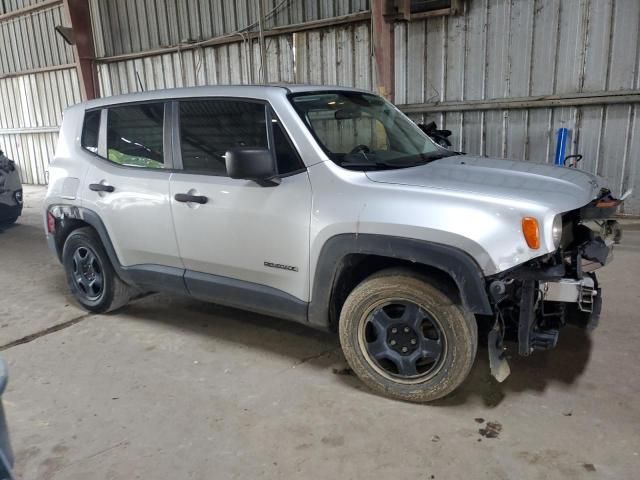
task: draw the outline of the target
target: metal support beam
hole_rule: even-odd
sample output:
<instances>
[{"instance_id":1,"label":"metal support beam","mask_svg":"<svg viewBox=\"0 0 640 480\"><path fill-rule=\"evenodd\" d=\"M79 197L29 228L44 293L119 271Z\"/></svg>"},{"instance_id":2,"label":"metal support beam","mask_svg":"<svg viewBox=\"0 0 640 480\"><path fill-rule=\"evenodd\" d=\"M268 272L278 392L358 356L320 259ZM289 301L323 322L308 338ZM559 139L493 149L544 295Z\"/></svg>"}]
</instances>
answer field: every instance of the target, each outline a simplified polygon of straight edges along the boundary
<instances>
[{"instance_id":1,"label":"metal support beam","mask_svg":"<svg viewBox=\"0 0 640 480\"><path fill-rule=\"evenodd\" d=\"M450 101L444 102L397 105L404 113L432 113L477 111L523 109L580 106L617 104L640 103L640 90L627 90L625 91L611 91L541 96L521 97L481 100Z\"/></svg>"},{"instance_id":2,"label":"metal support beam","mask_svg":"<svg viewBox=\"0 0 640 480\"><path fill-rule=\"evenodd\" d=\"M26 75L30 75L62 70L71 69L76 67L75 63L71 64L66 64L56 65L45 67L40 67L32 69L22 70L8 73L4 74L0 74L0 80L5 79L18 77Z\"/></svg>"},{"instance_id":3,"label":"metal support beam","mask_svg":"<svg viewBox=\"0 0 640 480\"><path fill-rule=\"evenodd\" d=\"M395 61L394 52L394 31L393 21L390 17L393 13L388 0L371 0L371 14L372 32L373 54L375 59L376 71L376 89L378 93L393 102L394 90L394 65Z\"/></svg>"},{"instance_id":4,"label":"metal support beam","mask_svg":"<svg viewBox=\"0 0 640 480\"><path fill-rule=\"evenodd\" d=\"M99 89L97 79L97 72L95 64L95 57L90 10L88 0L64 0L64 7L67 15L70 21L74 36L74 50L79 80L80 80L81 94L83 100L90 100L99 96Z\"/></svg>"}]
</instances>

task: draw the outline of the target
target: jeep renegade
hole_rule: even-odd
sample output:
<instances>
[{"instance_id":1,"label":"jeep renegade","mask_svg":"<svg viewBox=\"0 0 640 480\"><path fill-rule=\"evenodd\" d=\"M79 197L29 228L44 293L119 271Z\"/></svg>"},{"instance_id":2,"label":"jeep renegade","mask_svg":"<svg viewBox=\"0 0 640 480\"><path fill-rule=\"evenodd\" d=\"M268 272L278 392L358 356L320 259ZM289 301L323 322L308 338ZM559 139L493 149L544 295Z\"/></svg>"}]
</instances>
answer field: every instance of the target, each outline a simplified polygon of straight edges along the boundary
<instances>
[{"instance_id":1,"label":"jeep renegade","mask_svg":"<svg viewBox=\"0 0 640 480\"><path fill-rule=\"evenodd\" d=\"M66 109L44 203L47 241L62 263L71 292L85 309L97 313L115 310L140 293L166 291L282 318L338 332L345 357L354 372L373 390L400 399L423 402L443 397L461 384L473 365L480 331L486 334L491 370L500 381L509 375L505 355L509 348L523 355L555 346L561 326L570 323L593 329L601 309L601 293L594 271L608 262L621 229L611 218L620 203L598 177L576 169L466 155L441 148L397 108L380 97L355 88L290 86L213 86L149 92L94 100Z\"/></svg>"}]
</instances>

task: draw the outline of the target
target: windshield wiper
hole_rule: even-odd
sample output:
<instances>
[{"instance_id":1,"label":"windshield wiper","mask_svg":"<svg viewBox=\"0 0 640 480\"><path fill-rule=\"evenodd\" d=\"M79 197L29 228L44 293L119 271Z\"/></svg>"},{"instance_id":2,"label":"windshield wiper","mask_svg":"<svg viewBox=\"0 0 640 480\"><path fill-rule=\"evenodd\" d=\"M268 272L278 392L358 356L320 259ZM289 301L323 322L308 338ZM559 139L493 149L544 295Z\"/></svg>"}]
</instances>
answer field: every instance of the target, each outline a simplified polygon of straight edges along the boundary
<instances>
[{"instance_id":1,"label":"windshield wiper","mask_svg":"<svg viewBox=\"0 0 640 480\"><path fill-rule=\"evenodd\" d=\"M358 162L345 161L338 164L342 167L347 168L401 168L404 166L380 161Z\"/></svg>"},{"instance_id":2,"label":"windshield wiper","mask_svg":"<svg viewBox=\"0 0 640 480\"><path fill-rule=\"evenodd\" d=\"M414 161L404 161L406 162L376 160L374 152L366 153L361 151L360 153L367 161L353 161L345 160L338 162L341 167L348 168L361 168L382 169L407 168L424 165L436 160L458 154L457 152L449 151L439 151L435 152L418 154L417 160L414 155L408 158L414 158Z\"/></svg>"}]
</instances>

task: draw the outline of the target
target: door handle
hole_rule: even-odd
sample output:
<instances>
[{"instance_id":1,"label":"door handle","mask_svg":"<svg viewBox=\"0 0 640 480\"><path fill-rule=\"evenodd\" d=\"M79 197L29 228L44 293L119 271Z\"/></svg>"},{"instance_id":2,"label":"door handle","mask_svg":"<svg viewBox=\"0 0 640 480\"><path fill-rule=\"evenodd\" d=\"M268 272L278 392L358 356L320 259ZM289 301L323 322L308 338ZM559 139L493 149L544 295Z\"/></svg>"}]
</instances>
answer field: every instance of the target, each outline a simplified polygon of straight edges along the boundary
<instances>
[{"instance_id":1,"label":"door handle","mask_svg":"<svg viewBox=\"0 0 640 480\"><path fill-rule=\"evenodd\" d=\"M208 201L208 197L201 195L194 195L182 193L177 193L179 194L175 194L174 199L179 202L186 203L191 203L206 204Z\"/></svg>"},{"instance_id":2,"label":"door handle","mask_svg":"<svg viewBox=\"0 0 640 480\"><path fill-rule=\"evenodd\" d=\"M115 189L116 188L110 185L106 185L101 183L93 183L89 185L89 189L92 191L101 192L106 192L110 193L114 191Z\"/></svg>"}]
</instances>

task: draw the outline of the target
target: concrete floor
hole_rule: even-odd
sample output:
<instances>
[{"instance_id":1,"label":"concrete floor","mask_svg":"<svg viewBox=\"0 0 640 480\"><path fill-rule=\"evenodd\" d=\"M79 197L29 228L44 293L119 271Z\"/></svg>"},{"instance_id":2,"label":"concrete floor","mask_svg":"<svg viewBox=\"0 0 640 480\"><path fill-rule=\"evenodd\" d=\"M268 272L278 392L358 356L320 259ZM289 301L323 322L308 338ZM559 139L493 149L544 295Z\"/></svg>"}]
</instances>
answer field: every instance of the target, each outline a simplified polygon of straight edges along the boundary
<instances>
[{"instance_id":1,"label":"concrete floor","mask_svg":"<svg viewBox=\"0 0 640 480\"><path fill-rule=\"evenodd\" d=\"M632 224L613 264L600 274L606 297L601 327L590 337L580 330L564 329L557 349L511 362L512 376L499 385L489 375L485 349L480 349L472 375L457 393L433 405L407 404L373 395L353 376L345 373L337 338L297 325L182 298L155 295L142 299L114 315L90 316L76 307L66 291L62 269L45 247L40 208L44 189L26 186L26 209L18 225L0 233L0 354L8 361L11 377L4 399L16 455L16 471L20 479L129 479L323 478L496 479L637 478L640 465L640 368L638 357L640 308L640 223ZM502 429L497 438L482 437L480 420L500 423Z\"/></svg>"}]
</instances>

